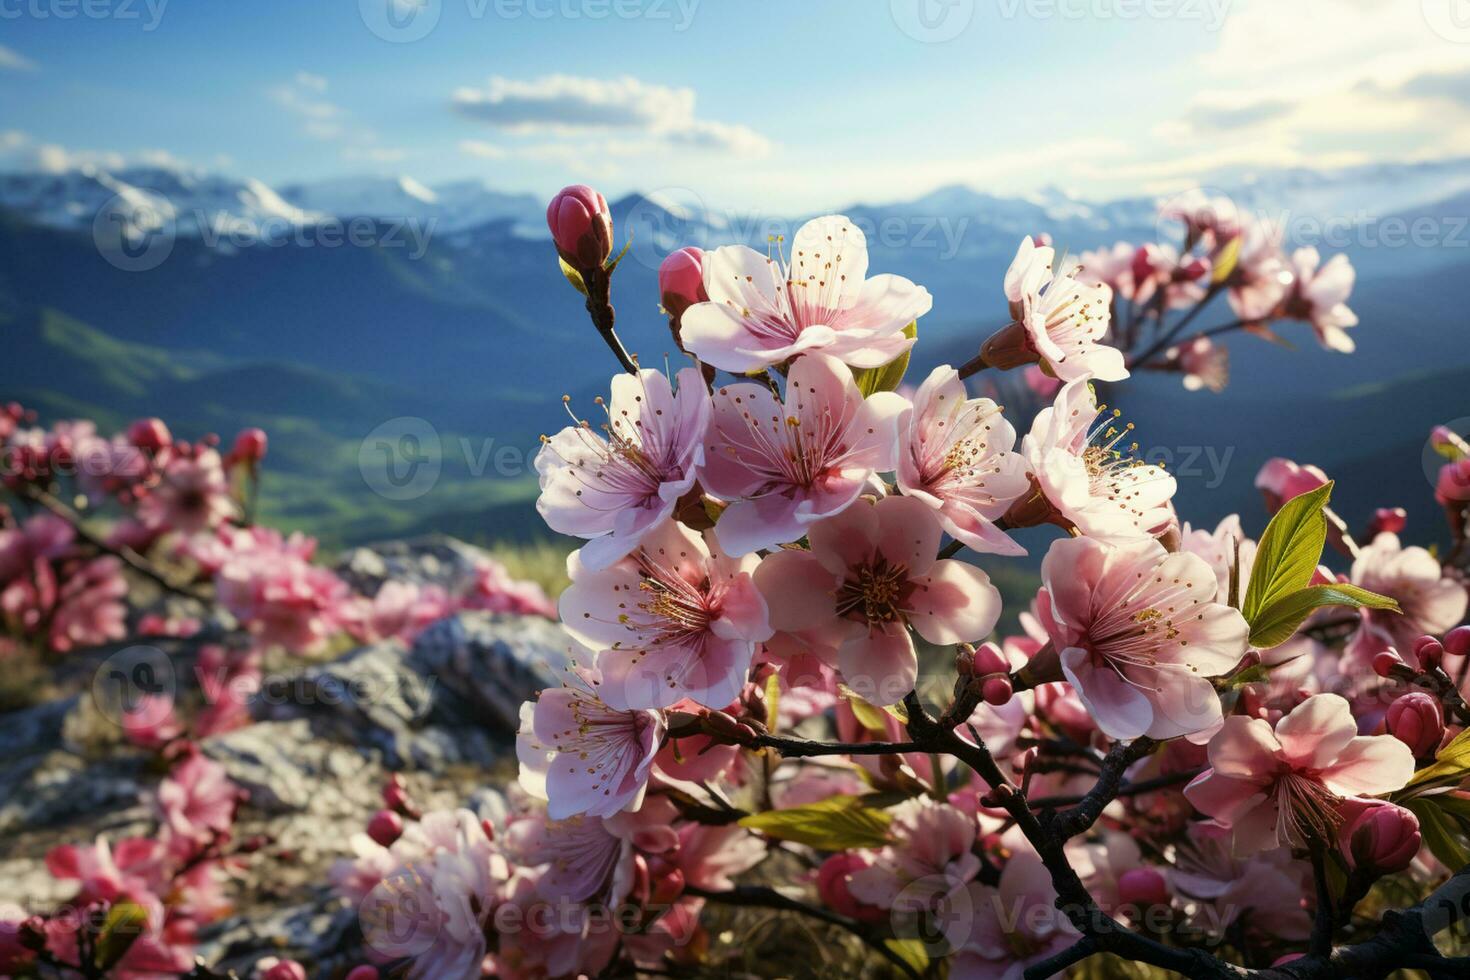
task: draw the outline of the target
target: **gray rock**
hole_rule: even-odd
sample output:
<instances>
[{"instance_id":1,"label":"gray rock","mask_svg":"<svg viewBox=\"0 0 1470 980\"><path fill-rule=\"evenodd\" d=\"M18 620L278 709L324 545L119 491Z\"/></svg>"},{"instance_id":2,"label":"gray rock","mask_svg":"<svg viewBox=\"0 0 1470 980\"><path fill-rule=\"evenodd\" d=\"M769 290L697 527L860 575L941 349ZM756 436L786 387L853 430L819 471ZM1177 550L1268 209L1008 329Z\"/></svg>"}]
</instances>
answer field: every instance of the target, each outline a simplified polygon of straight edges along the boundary
<instances>
[{"instance_id":1,"label":"gray rock","mask_svg":"<svg viewBox=\"0 0 1470 980\"><path fill-rule=\"evenodd\" d=\"M229 777L249 794L249 804L269 814L312 812L318 814L359 814L363 808L360 797L366 794L375 796L381 784L381 768L373 757L357 748L317 738L307 718L287 721L266 721L206 740L201 744L206 755L223 765Z\"/></svg>"},{"instance_id":2,"label":"gray rock","mask_svg":"<svg viewBox=\"0 0 1470 980\"><path fill-rule=\"evenodd\" d=\"M434 624L419 635L413 649L414 664L426 676L436 678L440 687L458 696L471 711L508 732L517 729L520 705L542 689L560 685L559 672L566 668L571 640L561 625L541 618L464 611Z\"/></svg>"},{"instance_id":3,"label":"gray rock","mask_svg":"<svg viewBox=\"0 0 1470 980\"><path fill-rule=\"evenodd\" d=\"M492 558L487 552L451 537L435 534L404 540L383 542L351 549L342 556L336 567L336 572L362 594L374 595L385 581L391 579L423 585L436 584L452 594L471 588L475 580L477 564Z\"/></svg>"}]
</instances>

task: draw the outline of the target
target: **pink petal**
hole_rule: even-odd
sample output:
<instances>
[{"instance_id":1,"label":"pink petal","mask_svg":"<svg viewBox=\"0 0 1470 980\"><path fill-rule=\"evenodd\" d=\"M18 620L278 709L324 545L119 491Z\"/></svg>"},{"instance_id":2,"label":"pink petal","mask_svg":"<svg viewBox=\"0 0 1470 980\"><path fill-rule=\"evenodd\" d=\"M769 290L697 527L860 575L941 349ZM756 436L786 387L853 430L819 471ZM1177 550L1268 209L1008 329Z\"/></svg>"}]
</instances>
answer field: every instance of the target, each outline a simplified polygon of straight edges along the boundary
<instances>
[{"instance_id":1,"label":"pink petal","mask_svg":"<svg viewBox=\"0 0 1470 980\"><path fill-rule=\"evenodd\" d=\"M984 571L977 567L961 561L946 559L934 563L928 576L915 582L916 590L911 597L908 618L916 630L929 642L942 645L983 640L993 630L1000 614L1002 602L999 594Z\"/></svg>"},{"instance_id":2,"label":"pink petal","mask_svg":"<svg viewBox=\"0 0 1470 980\"><path fill-rule=\"evenodd\" d=\"M1339 754L1335 761L1320 773L1324 783L1335 792L1344 796L1377 795L1402 788L1415 773L1415 765L1412 750L1393 736L1360 736L1352 738Z\"/></svg>"},{"instance_id":3,"label":"pink petal","mask_svg":"<svg viewBox=\"0 0 1470 980\"><path fill-rule=\"evenodd\" d=\"M1274 734L1281 745L1281 755L1300 768L1319 769L1330 765L1357 734L1357 726L1347 700L1336 694L1320 694L1308 698L1277 722Z\"/></svg>"},{"instance_id":4,"label":"pink petal","mask_svg":"<svg viewBox=\"0 0 1470 980\"><path fill-rule=\"evenodd\" d=\"M846 577L850 568L869 563L879 542L880 519L878 506L869 505L860 500L840 513L815 523L808 531L808 538L813 554L824 568L839 578Z\"/></svg>"},{"instance_id":5,"label":"pink petal","mask_svg":"<svg viewBox=\"0 0 1470 980\"><path fill-rule=\"evenodd\" d=\"M1223 775L1245 779L1259 778L1263 781L1273 776L1281 766L1276 754L1281 748L1268 722L1261 719L1232 715L1226 719L1221 730L1209 744L1208 755L1211 766Z\"/></svg>"},{"instance_id":6,"label":"pink petal","mask_svg":"<svg viewBox=\"0 0 1470 980\"><path fill-rule=\"evenodd\" d=\"M912 689L917 676L917 658L911 637L901 625L891 624L884 629L860 632L842 644L838 651L839 668L846 682L861 696L875 704L884 705L896 703Z\"/></svg>"},{"instance_id":7,"label":"pink petal","mask_svg":"<svg viewBox=\"0 0 1470 980\"><path fill-rule=\"evenodd\" d=\"M754 583L764 597L768 608L770 625L777 630L800 630L828 623L835 617L835 592L839 582L811 551L780 550L764 558L754 574Z\"/></svg>"},{"instance_id":8,"label":"pink petal","mask_svg":"<svg viewBox=\"0 0 1470 980\"><path fill-rule=\"evenodd\" d=\"M1154 708L1142 691L1122 679L1110 667L1094 667L1087 652L1072 646L1060 652L1063 672L1104 733L1115 739L1129 740L1143 735L1153 723Z\"/></svg>"},{"instance_id":9,"label":"pink petal","mask_svg":"<svg viewBox=\"0 0 1470 980\"><path fill-rule=\"evenodd\" d=\"M901 564L907 568L912 579L924 576L934 564L942 536L942 528L932 510L922 502L908 497L885 497L876 504L878 551L892 564Z\"/></svg>"},{"instance_id":10,"label":"pink petal","mask_svg":"<svg viewBox=\"0 0 1470 980\"><path fill-rule=\"evenodd\" d=\"M1222 774L1215 770L1207 770L1189 783L1184 789L1184 795L1197 810L1229 825L1249 810L1258 806L1267 798L1259 784L1247 779L1240 779Z\"/></svg>"}]
</instances>

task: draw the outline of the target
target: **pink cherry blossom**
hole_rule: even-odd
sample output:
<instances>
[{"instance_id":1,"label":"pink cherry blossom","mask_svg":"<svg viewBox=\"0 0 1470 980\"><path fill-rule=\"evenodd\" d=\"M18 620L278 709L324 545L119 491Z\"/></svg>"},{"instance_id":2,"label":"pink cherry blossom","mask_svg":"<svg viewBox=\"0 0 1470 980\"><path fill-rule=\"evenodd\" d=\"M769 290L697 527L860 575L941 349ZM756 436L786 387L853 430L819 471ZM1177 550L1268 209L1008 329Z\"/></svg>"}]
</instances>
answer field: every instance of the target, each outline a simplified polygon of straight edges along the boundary
<instances>
[{"instance_id":1,"label":"pink cherry blossom","mask_svg":"<svg viewBox=\"0 0 1470 980\"><path fill-rule=\"evenodd\" d=\"M1024 332L1023 345L1048 366L1051 373L1065 381L1093 378L1103 381L1119 381L1129 376L1121 352L1100 342L1109 329L1111 292L1105 285L1087 285L1078 278L1080 268L1054 269L1055 253L1051 246L1037 246L1030 237L1021 242L1005 280L1006 295L1012 306L1012 315Z\"/></svg>"},{"instance_id":2,"label":"pink cherry blossom","mask_svg":"<svg viewBox=\"0 0 1470 980\"><path fill-rule=\"evenodd\" d=\"M459 598L459 605L463 608L524 615L538 615L555 619L557 606L547 597L545 590L536 582L514 578L502 563L483 555L476 560L474 584L468 593Z\"/></svg>"},{"instance_id":3,"label":"pink cherry blossom","mask_svg":"<svg viewBox=\"0 0 1470 980\"><path fill-rule=\"evenodd\" d=\"M579 552L568 561L572 582L559 599L562 619L570 633L597 653L596 664L601 674L600 696L618 708L661 708L687 697L709 707L723 707L735 698L745 682L757 644L771 636L765 601L751 579L759 560L753 555L733 559L724 553L712 534L701 535L670 521L647 536L638 550L601 572L583 566Z\"/></svg>"},{"instance_id":4,"label":"pink cherry blossom","mask_svg":"<svg viewBox=\"0 0 1470 980\"><path fill-rule=\"evenodd\" d=\"M641 805L664 728L660 714L650 710L617 710L609 707L596 693L600 678L594 671L572 671L563 687L543 691L535 702L523 704L516 750L521 763L520 784L530 793L548 799L548 814L553 821L583 813L604 818Z\"/></svg>"},{"instance_id":5,"label":"pink cherry blossom","mask_svg":"<svg viewBox=\"0 0 1470 980\"><path fill-rule=\"evenodd\" d=\"M715 394L713 419L702 479L708 491L732 502L719 519L716 532L723 548L732 556L799 540L814 522L838 513L853 503L877 473L894 469L896 420L907 403L895 393L878 393L864 400L847 367L834 357L814 353L798 359L788 375L784 405L763 384L743 383L720 387Z\"/></svg>"},{"instance_id":6,"label":"pink cherry blossom","mask_svg":"<svg viewBox=\"0 0 1470 980\"><path fill-rule=\"evenodd\" d=\"M1133 301L1139 304L1159 301L1154 299L1161 290L1164 295L1162 301L1166 309L1177 309L1194 305L1205 296L1205 288L1199 281L1210 272L1210 260L1186 254L1182 256L1171 244L1145 243L1135 252L1132 259Z\"/></svg>"},{"instance_id":7,"label":"pink cherry blossom","mask_svg":"<svg viewBox=\"0 0 1470 980\"><path fill-rule=\"evenodd\" d=\"M1134 258L1138 248L1128 242L1120 241L1111 246L1083 252L1078 256L1078 270L1076 274L1078 281L1086 285L1105 285L1115 294L1131 301L1136 300L1133 270Z\"/></svg>"},{"instance_id":8,"label":"pink cherry blossom","mask_svg":"<svg viewBox=\"0 0 1470 980\"><path fill-rule=\"evenodd\" d=\"M535 464L541 482L537 509L551 529L588 540L581 560L591 568L605 568L638 546L643 537L670 515L679 499L693 487L705 453L703 442L710 419L710 405L700 371L688 367L677 374L677 392L663 373L645 369L635 375L618 375L611 381L611 398L600 433L585 419L545 440Z\"/></svg>"},{"instance_id":9,"label":"pink cherry blossom","mask_svg":"<svg viewBox=\"0 0 1470 980\"><path fill-rule=\"evenodd\" d=\"M1161 207L1160 218L1182 221L1186 228L1186 236L1191 244L1202 241L1212 249L1221 248L1240 233L1243 223L1249 219L1230 198L1223 195L1210 195L1200 188L1191 188L1172 198Z\"/></svg>"},{"instance_id":10,"label":"pink cherry blossom","mask_svg":"<svg viewBox=\"0 0 1470 980\"><path fill-rule=\"evenodd\" d=\"M1306 321L1311 324L1321 345L1326 349L1349 353L1355 351L1355 343L1346 331L1358 323L1358 317L1345 305L1355 283L1355 272L1346 254L1336 254L1323 265L1318 250L1312 246L1295 250L1291 256L1292 286L1282 309L1286 316Z\"/></svg>"},{"instance_id":11,"label":"pink cherry blossom","mask_svg":"<svg viewBox=\"0 0 1470 980\"><path fill-rule=\"evenodd\" d=\"M344 608L344 626L355 636L365 642L373 642L394 636L410 643L426 627L451 612L454 606L442 586L390 579L384 582L371 598L359 597Z\"/></svg>"},{"instance_id":12,"label":"pink cherry blossom","mask_svg":"<svg viewBox=\"0 0 1470 980\"><path fill-rule=\"evenodd\" d=\"M1185 787L1185 795L1196 808L1234 829L1234 851L1242 856L1283 845L1306 847L1310 841L1333 841L1340 821L1339 808L1345 797L1373 796L1401 788L1412 777L1415 767L1412 750L1391 736L1360 736L1347 701L1334 693L1310 696L1273 726L1262 719L1231 715L1209 744L1209 768Z\"/></svg>"},{"instance_id":13,"label":"pink cherry blossom","mask_svg":"<svg viewBox=\"0 0 1470 980\"><path fill-rule=\"evenodd\" d=\"M1292 282L1292 273L1281 250L1281 230L1264 222L1249 219L1245 224L1235 265L1227 280L1229 284L1227 297L1238 318L1248 324L1260 323L1272 317L1286 296Z\"/></svg>"},{"instance_id":14,"label":"pink cherry blossom","mask_svg":"<svg viewBox=\"0 0 1470 980\"><path fill-rule=\"evenodd\" d=\"M1319 467L1309 464L1303 465L1282 457L1276 457L1268 460L1259 471L1255 479L1255 487L1262 492L1267 504L1267 509L1273 513L1286 502L1301 494L1314 490L1328 482L1328 477Z\"/></svg>"},{"instance_id":15,"label":"pink cherry blossom","mask_svg":"<svg viewBox=\"0 0 1470 980\"><path fill-rule=\"evenodd\" d=\"M1172 890L1195 907L1190 924L1217 937L1239 920L1249 929L1264 932L1267 936L1298 941L1308 938L1312 922L1300 899L1312 873L1305 862L1293 861L1287 848L1268 850L1243 858L1233 853L1231 828L1213 820L1190 822L1185 837L1176 848L1173 865L1165 874Z\"/></svg>"},{"instance_id":16,"label":"pink cherry blossom","mask_svg":"<svg viewBox=\"0 0 1470 980\"><path fill-rule=\"evenodd\" d=\"M156 804L163 830L163 839L170 852L185 861L201 848L230 831L241 792L229 779L223 766L196 752L189 753L158 786Z\"/></svg>"},{"instance_id":17,"label":"pink cherry blossom","mask_svg":"<svg viewBox=\"0 0 1470 980\"><path fill-rule=\"evenodd\" d=\"M1239 612L1216 601L1218 579L1207 563L1190 553L1168 553L1157 542L1147 541L1112 547L1087 537L1055 541L1043 562L1042 571L1046 600L1042 604L1042 621L1060 655L1063 671L1105 733L1116 739L1131 739L1143 735L1162 739L1208 731L1219 723L1222 706L1208 678L1230 671L1246 653L1249 626Z\"/></svg>"},{"instance_id":18,"label":"pink cherry blossom","mask_svg":"<svg viewBox=\"0 0 1470 980\"><path fill-rule=\"evenodd\" d=\"M724 246L703 255L704 286L709 301L688 306L681 318L682 340L689 351L706 363L733 373L759 371L805 353L821 351L857 368L875 368L896 359L914 344L902 329L928 312L933 302L928 292L905 278L887 274L867 278L868 258L865 233L843 215L815 218L799 228L792 242L790 264L740 245Z\"/></svg>"},{"instance_id":19,"label":"pink cherry blossom","mask_svg":"<svg viewBox=\"0 0 1470 980\"><path fill-rule=\"evenodd\" d=\"M191 455L176 455L163 466L158 484L151 488L138 507L138 515L149 528L193 534L214 528L236 515L237 507L230 493L228 481L219 453L212 449L204 448Z\"/></svg>"},{"instance_id":20,"label":"pink cherry blossom","mask_svg":"<svg viewBox=\"0 0 1470 980\"><path fill-rule=\"evenodd\" d=\"M1464 583L1444 574L1437 559L1425 549L1417 546L1404 547L1396 535L1385 531L1360 550L1350 572L1351 583L1398 601L1401 612L1368 611L1367 620L1386 631L1402 656L1413 665L1418 663L1412 650L1414 639L1425 634L1441 635L1465 619L1468 597Z\"/></svg>"},{"instance_id":21,"label":"pink cherry blossom","mask_svg":"<svg viewBox=\"0 0 1470 980\"><path fill-rule=\"evenodd\" d=\"M1206 561L1214 571L1218 584L1217 599L1229 599L1232 567L1238 564L1239 592L1244 595L1252 571L1257 550L1257 543L1245 535L1238 515L1231 514L1221 520L1213 532L1194 528L1187 522L1182 525L1180 550L1196 555Z\"/></svg>"},{"instance_id":22,"label":"pink cherry blossom","mask_svg":"<svg viewBox=\"0 0 1470 980\"><path fill-rule=\"evenodd\" d=\"M967 814L952 806L922 797L906 801L894 809L889 832L893 842L877 852L870 866L852 874L849 886L852 895L861 902L887 909L895 909L900 902L908 907L897 911L911 911L928 908L934 900L942 900L965 888L979 873L982 864L973 851L978 834L977 824Z\"/></svg>"},{"instance_id":23,"label":"pink cherry blossom","mask_svg":"<svg viewBox=\"0 0 1470 980\"><path fill-rule=\"evenodd\" d=\"M969 399L964 384L955 368L945 366L935 369L918 389L911 408L905 408L898 421L900 441L896 480L903 493L933 508L944 530L976 551L1013 555L1024 554L1024 550L993 524L1017 497L1031 490L1023 459L1011 452L1016 437L1014 429L1001 413L1001 408L988 398Z\"/></svg>"},{"instance_id":24,"label":"pink cherry blossom","mask_svg":"<svg viewBox=\"0 0 1470 980\"><path fill-rule=\"evenodd\" d=\"M809 529L810 551L781 550L763 559L755 578L768 603L772 627L787 630L822 630L838 647L838 664L848 684L870 701L893 704L912 688L917 672L915 649L907 625L933 644L981 641L994 627L1000 612L1000 596L983 570L958 560L935 560L942 530L930 507L911 497L886 497L871 506L861 502Z\"/></svg>"},{"instance_id":25,"label":"pink cherry blossom","mask_svg":"<svg viewBox=\"0 0 1470 980\"><path fill-rule=\"evenodd\" d=\"M1013 830L1002 839L1011 852L995 888L972 882L968 887L964 904L973 912L970 916L952 915L946 921L945 936L956 949L949 975L956 980L1021 980L1026 967L1053 955L1073 944L1079 935L1063 913L1055 908L1056 893L1044 864L1027 842Z\"/></svg>"},{"instance_id":26,"label":"pink cherry blossom","mask_svg":"<svg viewBox=\"0 0 1470 980\"><path fill-rule=\"evenodd\" d=\"M1214 344L1208 337L1198 336L1171 349L1168 353L1169 360L1184 374L1183 385L1189 391L1207 390L1218 393L1227 387L1229 379L1229 352L1226 347Z\"/></svg>"},{"instance_id":27,"label":"pink cherry blossom","mask_svg":"<svg viewBox=\"0 0 1470 980\"><path fill-rule=\"evenodd\" d=\"M68 568L59 591L49 630L49 646L55 651L64 652L80 647L94 646L125 638L127 609L124 602L128 591L127 581L123 576L121 562L115 557L104 555Z\"/></svg>"},{"instance_id":28,"label":"pink cherry blossom","mask_svg":"<svg viewBox=\"0 0 1470 980\"><path fill-rule=\"evenodd\" d=\"M206 566L218 561L215 581L219 602L264 644L278 644L294 652L310 653L320 648L349 615L347 587L331 570L311 563L316 541L295 533L287 539L275 530L259 527L223 532L213 541L192 550Z\"/></svg>"},{"instance_id":29,"label":"pink cherry blossom","mask_svg":"<svg viewBox=\"0 0 1470 980\"><path fill-rule=\"evenodd\" d=\"M1040 490L1062 522L1086 535L1108 542L1125 542L1150 535L1172 521L1171 501L1176 489L1176 480L1165 471L1136 457L1137 443L1129 442L1134 426L1120 423L1117 409L1105 413L1096 403L1086 380L1065 384L1052 405L1038 412L1021 448Z\"/></svg>"}]
</instances>

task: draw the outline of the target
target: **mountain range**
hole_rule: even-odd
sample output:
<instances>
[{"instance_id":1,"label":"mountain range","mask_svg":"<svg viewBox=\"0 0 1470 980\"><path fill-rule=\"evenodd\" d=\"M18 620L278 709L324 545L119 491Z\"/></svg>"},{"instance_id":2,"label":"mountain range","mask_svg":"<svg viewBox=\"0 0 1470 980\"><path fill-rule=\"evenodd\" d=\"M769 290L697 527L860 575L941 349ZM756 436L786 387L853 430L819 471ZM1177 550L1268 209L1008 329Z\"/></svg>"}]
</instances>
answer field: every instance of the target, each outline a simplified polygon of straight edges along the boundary
<instances>
[{"instance_id":1,"label":"mountain range","mask_svg":"<svg viewBox=\"0 0 1470 980\"><path fill-rule=\"evenodd\" d=\"M613 365L555 264L543 222L544 202L472 180L426 185L408 178L356 178L281 185L168 168L0 175L0 323L13 356L0 358L0 398L19 398L51 417L86 414L117 424L140 413L165 415L183 434L263 424L272 432L272 464L264 498L272 517L343 543L440 526L484 540L537 534L529 458L540 434L564 423L557 397L566 391L585 415ZM1227 189L1237 202L1283 221L1301 239L1332 230L1359 270L1357 355L1328 355L1310 343L1288 352L1245 336L1232 342L1233 382L1223 395L1185 393L1173 377L1139 378L1126 389L1136 421L1166 446L1234 446L1227 487L1184 487L1180 494L1207 519L1252 503L1250 461L1273 453L1369 471L1375 458L1421 445L1428 425L1470 413L1453 403L1470 375L1463 314L1470 241L1461 223L1470 211L1470 160L1321 171L1289 170L1238 178ZM1057 188L1009 198L952 185L906 201L854 204L843 211L868 232L871 269L908 276L931 290L936 308L923 323L912 376L939 361L965 360L1004 316L999 280L1021 236L1045 231L1070 251L1157 237L1155 197L1091 203ZM673 247L743 242L764 250L773 236L790 236L806 216L718 210L689 191L665 189L612 202L619 239L632 238L612 294L625 342L651 364L673 348L656 299L656 264ZM415 497L370 492L371 433L417 425L419 419L437 435L443 472L431 492ZM1390 479L1345 503L1369 508L1394 501L1367 498L1394 488L1424 498L1427 486L1393 487ZM1417 222L1431 233L1388 244L1384 230ZM501 448L518 463L487 464Z\"/></svg>"}]
</instances>

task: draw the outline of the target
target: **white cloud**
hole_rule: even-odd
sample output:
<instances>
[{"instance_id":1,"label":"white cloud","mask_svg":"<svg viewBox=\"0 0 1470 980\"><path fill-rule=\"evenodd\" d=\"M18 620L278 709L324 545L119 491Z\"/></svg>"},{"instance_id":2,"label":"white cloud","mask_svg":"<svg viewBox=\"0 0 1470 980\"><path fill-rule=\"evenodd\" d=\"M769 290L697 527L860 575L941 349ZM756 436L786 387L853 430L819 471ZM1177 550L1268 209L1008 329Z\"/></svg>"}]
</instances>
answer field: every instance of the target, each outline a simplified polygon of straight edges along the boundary
<instances>
[{"instance_id":1,"label":"white cloud","mask_svg":"<svg viewBox=\"0 0 1470 980\"><path fill-rule=\"evenodd\" d=\"M713 151L742 156L765 156L773 149L770 140L746 126L699 119L695 113L696 96L692 89L661 86L627 76L609 80L558 74L527 80L491 77L483 88L461 87L452 94L452 105L463 117L492 125L510 135L584 136L591 133L635 134L650 139L653 150L671 147Z\"/></svg>"},{"instance_id":2,"label":"white cloud","mask_svg":"<svg viewBox=\"0 0 1470 980\"><path fill-rule=\"evenodd\" d=\"M19 71L34 71L38 67L35 62L4 45L0 45L0 70Z\"/></svg>"},{"instance_id":3,"label":"white cloud","mask_svg":"<svg viewBox=\"0 0 1470 980\"><path fill-rule=\"evenodd\" d=\"M492 159L496 160L505 159L508 155L507 151L503 148L485 141L465 139L459 142L458 147L463 154L483 159Z\"/></svg>"},{"instance_id":4,"label":"white cloud","mask_svg":"<svg viewBox=\"0 0 1470 980\"><path fill-rule=\"evenodd\" d=\"M409 156L407 149L380 145L377 131L354 120L345 108L325 97L330 83L325 77L299 70L290 81L270 89L267 94L278 105L300 119L301 132L311 139L338 145L343 159L354 162L393 163Z\"/></svg>"},{"instance_id":5,"label":"white cloud","mask_svg":"<svg viewBox=\"0 0 1470 980\"><path fill-rule=\"evenodd\" d=\"M147 149L126 153L107 150L73 149L58 144L37 142L24 132L13 130L0 133L0 169L25 172L62 173L85 167L94 167L106 170L116 170L140 166L184 170L193 169L190 163L163 149Z\"/></svg>"}]
</instances>

